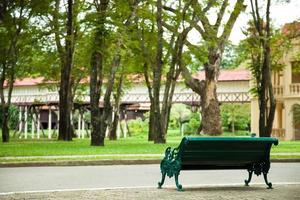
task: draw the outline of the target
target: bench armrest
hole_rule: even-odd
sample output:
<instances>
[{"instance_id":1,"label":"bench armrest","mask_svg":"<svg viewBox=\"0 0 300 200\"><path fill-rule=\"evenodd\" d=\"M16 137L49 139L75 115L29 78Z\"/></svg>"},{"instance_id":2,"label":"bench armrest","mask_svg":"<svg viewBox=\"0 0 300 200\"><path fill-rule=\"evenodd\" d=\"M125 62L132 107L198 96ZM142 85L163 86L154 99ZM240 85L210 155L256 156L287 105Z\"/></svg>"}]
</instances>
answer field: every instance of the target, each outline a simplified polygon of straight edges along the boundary
<instances>
[{"instance_id":1,"label":"bench armrest","mask_svg":"<svg viewBox=\"0 0 300 200\"><path fill-rule=\"evenodd\" d=\"M178 175L180 170L181 170L181 160L179 156L180 156L179 152L179 148L174 148L168 147L165 152L165 156L161 162L160 166L161 170L162 173L167 175L167 176L171 177L175 175Z\"/></svg>"}]
</instances>

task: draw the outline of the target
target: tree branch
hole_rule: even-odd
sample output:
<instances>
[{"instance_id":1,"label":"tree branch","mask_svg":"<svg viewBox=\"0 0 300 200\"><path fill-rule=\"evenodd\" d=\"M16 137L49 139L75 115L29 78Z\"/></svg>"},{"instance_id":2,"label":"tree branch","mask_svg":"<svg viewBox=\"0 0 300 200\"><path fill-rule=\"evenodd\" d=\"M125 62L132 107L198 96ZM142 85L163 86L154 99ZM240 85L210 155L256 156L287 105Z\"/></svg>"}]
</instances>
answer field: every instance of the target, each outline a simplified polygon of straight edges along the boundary
<instances>
[{"instance_id":1,"label":"tree branch","mask_svg":"<svg viewBox=\"0 0 300 200\"><path fill-rule=\"evenodd\" d=\"M58 4L60 4L60 0L55 0L55 8L53 16L53 22L55 38L56 46L58 51L62 61L64 56L64 51L60 41L61 39L59 33L59 25L58 18L60 5Z\"/></svg>"},{"instance_id":2,"label":"tree branch","mask_svg":"<svg viewBox=\"0 0 300 200\"><path fill-rule=\"evenodd\" d=\"M225 41L227 41L230 34L232 30L233 26L236 21L236 20L240 13L244 11L246 8L247 7L243 4L244 2L244 0L238 0L235 5L234 9L231 14L225 26L222 34L220 38L221 39L219 45L220 43L222 47L223 46Z\"/></svg>"},{"instance_id":3,"label":"tree branch","mask_svg":"<svg viewBox=\"0 0 300 200\"><path fill-rule=\"evenodd\" d=\"M220 10L217 15L217 19L215 24L214 27L217 31L220 25L225 12L226 8L228 5L228 0L224 0Z\"/></svg>"},{"instance_id":4,"label":"tree branch","mask_svg":"<svg viewBox=\"0 0 300 200\"><path fill-rule=\"evenodd\" d=\"M199 19L202 24L203 27L205 32L209 32L210 33L212 32L211 27L211 26L208 19L199 2L197 1L199 0L193 0L192 2L192 6L194 10L196 15Z\"/></svg>"},{"instance_id":5,"label":"tree branch","mask_svg":"<svg viewBox=\"0 0 300 200\"><path fill-rule=\"evenodd\" d=\"M173 13L176 14L176 9L170 8L172 7L164 6L163 7L164 11L165 10Z\"/></svg>"},{"instance_id":6,"label":"tree branch","mask_svg":"<svg viewBox=\"0 0 300 200\"><path fill-rule=\"evenodd\" d=\"M207 5L203 10L204 13L206 13L213 5L216 1L214 0L210 0L207 4Z\"/></svg>"}]
</instances>

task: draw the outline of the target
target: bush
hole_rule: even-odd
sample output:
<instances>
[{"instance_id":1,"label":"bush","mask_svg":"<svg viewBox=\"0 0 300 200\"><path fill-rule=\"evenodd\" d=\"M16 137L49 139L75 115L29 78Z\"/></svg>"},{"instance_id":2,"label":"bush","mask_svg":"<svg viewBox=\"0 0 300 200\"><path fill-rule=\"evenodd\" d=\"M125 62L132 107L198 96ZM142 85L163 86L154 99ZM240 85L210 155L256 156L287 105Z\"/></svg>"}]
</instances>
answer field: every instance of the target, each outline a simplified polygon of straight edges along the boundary
<instances>
[{"instance_id":1,"label":"bush","mask_svg":"<svg viewBox=\"0 0 300 200\"><path fill-rule=\"evenodd\" d=\"M149 121L147 119L145 120L140 119L142 118L138 118L134 120L129 120L128 122L129 130L132 136L135 136L142 137L146 135L147 135L148 131L149 123L148 125Z\"/></svg>"},{"instance_id":2,"label":"bush","mask_svg":"<svg viewBox=\"0 0 300 200\"><path fill-rule=\"evenodd\" d=\"M194 113L191 113L189 122L185 124L184 134L189 134L187 135L196 134L198 129L198 128L200 125L200 117L198 112Z\"/></svg>"}]
</instances>

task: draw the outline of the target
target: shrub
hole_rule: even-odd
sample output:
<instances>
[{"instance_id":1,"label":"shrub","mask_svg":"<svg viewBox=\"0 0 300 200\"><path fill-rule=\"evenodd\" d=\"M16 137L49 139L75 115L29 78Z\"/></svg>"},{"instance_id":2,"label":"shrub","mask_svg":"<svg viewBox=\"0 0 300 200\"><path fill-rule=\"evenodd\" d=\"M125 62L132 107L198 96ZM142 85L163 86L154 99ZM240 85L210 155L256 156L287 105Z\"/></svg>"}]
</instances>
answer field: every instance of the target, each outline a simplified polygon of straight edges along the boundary
<instances>
[{"instance_id":1,"label":"shrub","mask_svg":"<svg viewBox=\"0 0 300 200\"><path fill-rule=\"evenodd\" d=\"M198 112L194 113L191 113L189 122L185 124L185 127L184 134L188 134L189 135L198 133L197 132L197 130L200 124L200 117Z\"/></svg>"},{"instance_id":2,"label":"shrub","mask_svg":"<svg viewBox=\"0 0 300 200\"><path fill-rule=\"evenodd\" d=\"M148 131L148 126L149 128L148 122L150 121L146 120L142 120L141 118L138 118L134 120L129 120L128 123L129 130L131 134L131 136L135 136L142 137L146 135L147 135Z\"/></svg>"}]
</instances>

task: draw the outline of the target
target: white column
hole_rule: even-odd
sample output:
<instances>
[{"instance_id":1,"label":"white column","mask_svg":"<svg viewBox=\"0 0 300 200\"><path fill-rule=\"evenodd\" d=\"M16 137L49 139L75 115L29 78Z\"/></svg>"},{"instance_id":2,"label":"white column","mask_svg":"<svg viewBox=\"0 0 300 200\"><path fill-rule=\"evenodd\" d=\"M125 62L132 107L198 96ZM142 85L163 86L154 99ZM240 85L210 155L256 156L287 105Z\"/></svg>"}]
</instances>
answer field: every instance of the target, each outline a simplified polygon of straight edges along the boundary
<instances>
[{"instance_id":1,"label":"white column","mask_svg":"<svg viewBox=\"0 0 300 200\"><path fill-rule=\"evenodd\" d=\"M81 114L79 111L78 122L78 131L77 129L78 134L78 138L81 138Z\"/></svg>"},{"instance_id":2,"label":"white column","mask_svg":"<svg viewBox=\"0 0 300 200\"><path fill-rule=\"evenodd\" d=\"M124 120L123 119L120 125L123 127L123 132L124 136L122 137L126 138L127 136L127 132L126 121ZM123 123L122 124L122 122L123 122Z\"/></svg>"},{"instance_id":3,"label":"white column","mask_svg":"<svg viewBox=\"0 0 300 200\"><path fill-rule=\"evenodd\" d=\"M82 140L84 138L85 132L85 124L84 115L82 118Z\"/></svg>"},{"instance_id":4,"label":"white column","mask_svg":"<svg viewBox=\"0 0 300 200\"><path fill-rule=\"evenodd\" d=\"M124 138L128 137L127 136L127 130L128 132L127 127L127 113L126 109L122 112L124 112L124 121L123 119L124 123L123 123L124 125L123 128L124 126L123 130L124 134Z\"/></svg>"},{"instance_id":5,"label":"white column","mask_svg":"<svg viewBox=\"0 0 300 200\"><path fill-rule=\"evenodd\" d=\"M286 100L284 101L285 115L285 137L284 139L288 141L295 140L295 131L293 123L293 113L292 108L293 104L297 103L298 102L293 102L293 100Z\"/></svg>"},{"instance_id":6,"label":"white column","mask_svg":"<svg viewBox=\"0 0 300 200\"><path fill-rule=\"evenodd\" d=\"M57 121L57 129L59 132L59 123L60 117L59 110L58 108Z\"/></svg>"},{"instance_id":7,"label":"white column","mask_svg":"<svg viewBox=\"0 0 300 200\"><path fill-rule=\"evenodd\" d=\"M251 133L256 133L257 137L259 134L259 109L258 100L256 98L252 98L254 99L251 99Z\"/></svg>"},{"instance_id":8,"label":"white column","mask_svg":"<svg viewBox=\"0 0 300 200\"><path fill-rule=\"evenodd\" d=\"M52 126L52 117L51 106L49 106L49 110L48 121L48 138L51 139L51 133L52 135L51 131L52 132L51 128L52 130L51 124Z\"/></svg>"},{"instance_id":9,"label":"white column","mask_svg":"<svg viewBox=\"0 0 300 200\"><path fill-rule=\"evenodd\" d=\"M32 117L32 121L31 128L32 138L34 138L35 127L35 123L36 119L35 120L35 115L33 112Z\"/></svg>"},{"instance_id":10,"label":"white column","mask_svg":"<svg viewBox=\"0 0 300 200\"><path fill-rule=\"evenodd\" d=\"M70 123L73 128L73 112L71 110L70 115ZM75 127L74 128L75 130Z\"/></svg>"},{"instance_id":11,"label":"white column","mask_svg":"<svg viewBox=\"0 0 300 200\"><path fill-rule=\"evenodd\" d=\"M20 105L19 110L19 132L23 131L22 130L22 123L23 125L22 120L22 108Z\"/></svg>"},{"instance_id":12,"label":"white column","mask_svg":"<svg viewBox=\"0 0 300 200\"><path fill-rule=\"evenodd\" d=\"M25 120L24 118L25 122L25 126L24 130L25 134L25 139L27 139L27 138L28 126L27 128L28 124L28 121L27 123L28 117L28 109L26 105L25 107Z\"/></svg>"},{"instance_id":13,"label":"white column","mask_svg":"<svg viewBox=\"0 0 300 200\"><path fill-rule=\"evenodd\" d=\"M41 138L40 137L40 113L38 113L37 126L37 139Z\"/></svg>"},{"instance_id":14,"label":"white column","mask_svg":"<svg viewBox=\"0 0 300 200\"><path fill-rule=\"evenodd\" d=\"M116 133L117 135L118 140L119 139L121 134L120 131L120 122L118 122L117 127Z\"/></svg>"}]
</instances>

